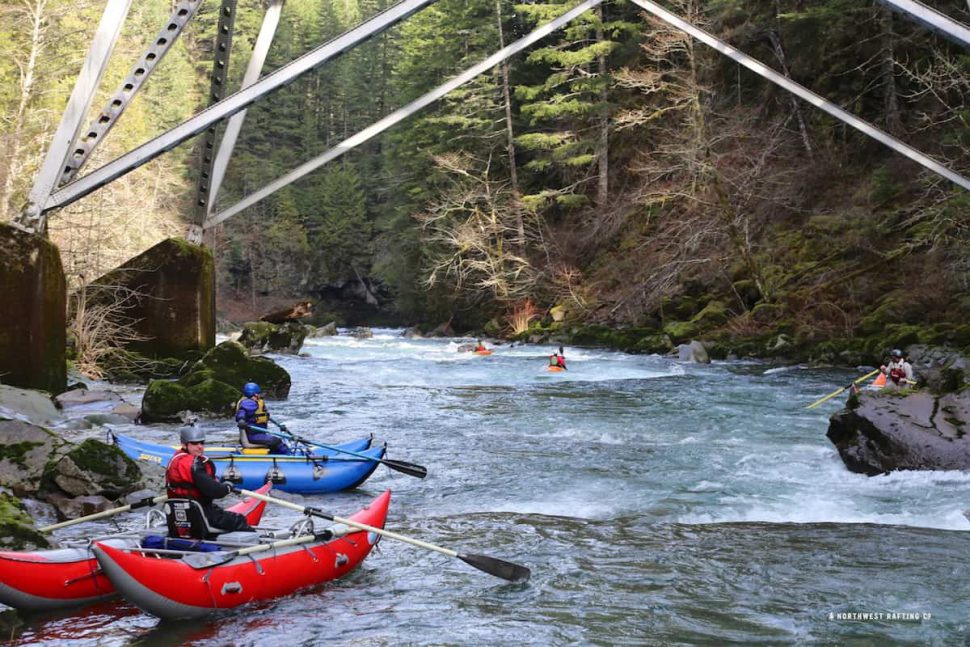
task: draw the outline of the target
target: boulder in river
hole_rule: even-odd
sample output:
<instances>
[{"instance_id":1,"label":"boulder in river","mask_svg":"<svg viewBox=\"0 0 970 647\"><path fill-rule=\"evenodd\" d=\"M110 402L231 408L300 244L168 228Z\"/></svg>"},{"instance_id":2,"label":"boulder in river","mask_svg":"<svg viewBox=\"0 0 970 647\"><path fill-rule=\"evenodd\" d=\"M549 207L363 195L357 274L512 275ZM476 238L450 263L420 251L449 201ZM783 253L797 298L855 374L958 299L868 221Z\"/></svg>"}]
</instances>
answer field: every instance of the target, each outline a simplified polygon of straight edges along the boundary
<instances>
[{"instance_id":1,"label":"boulder in river","mask_svg":"<svg viewBox=\"0 0 970 647\"><path fill-rule=\"evenodd\" d=\"M898 470L969 470L970 464L970 391L935 395L927 391L917 391L910 393L881 393L870 395L863 392L857 399L854 407L841 410L831 417L827 435L836 447L845 465L853 472L875 475Z\"/></svg>"}]
</instances>

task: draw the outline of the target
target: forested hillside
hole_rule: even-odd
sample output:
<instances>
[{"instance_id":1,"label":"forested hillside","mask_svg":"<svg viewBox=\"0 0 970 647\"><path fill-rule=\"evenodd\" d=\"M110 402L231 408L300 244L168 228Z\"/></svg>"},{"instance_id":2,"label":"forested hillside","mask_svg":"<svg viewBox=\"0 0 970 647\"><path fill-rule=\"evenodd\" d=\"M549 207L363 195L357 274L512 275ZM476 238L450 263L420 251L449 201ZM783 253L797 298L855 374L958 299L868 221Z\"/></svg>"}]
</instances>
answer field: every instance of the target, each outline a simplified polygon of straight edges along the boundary
<instances>
[{"instance_id":1,"label":"forested hillside","mask_svg":"<svg viewBox=\"0 0 970 647\"><path fill-rule=\"evenodd\" d=\"M226 222L208 236L220 268L219 307L224 317L244 319L287 300L310 296L348 322L442 323L505 335L539 323L568 338L654 352L695 337L719 341L719 349L850 362L915 341L970 344L970 195L624 1L603 5L439 102ZM666 8L966 176L970 170L970 49L876 2L668 0ZM309 74L250 109L218 203L224 208L340 142L571 7L573 2L517 4L503 0L440 0L402 24ZM0 69L5 156L0 166L5 219L20 207L73 82L102 5L51 0L3 0ZM52 217L51 228L75 285L191 222L199 154L188 144ZM97 156L103 162L204 108L218 4L206 4ZM265 71L275 69L386 7L370 0L289 0ZM103 90L106 98L168 13L168 2L136 2ZM261 2L240 0L229 87L238 87L262 17ZM964 0L927 2L955 20L970 24Z\"/></svg>"}]
</instances>

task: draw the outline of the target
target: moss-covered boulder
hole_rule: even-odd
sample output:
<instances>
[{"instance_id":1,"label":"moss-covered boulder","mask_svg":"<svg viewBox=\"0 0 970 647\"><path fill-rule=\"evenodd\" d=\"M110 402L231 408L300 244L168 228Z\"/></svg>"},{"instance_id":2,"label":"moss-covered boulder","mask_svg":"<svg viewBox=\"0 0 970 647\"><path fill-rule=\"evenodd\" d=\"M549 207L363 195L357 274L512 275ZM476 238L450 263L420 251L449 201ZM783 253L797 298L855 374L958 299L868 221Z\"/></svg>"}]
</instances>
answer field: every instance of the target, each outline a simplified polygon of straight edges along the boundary
<instances>
[{"instance_id":1,"label":"moss-covered boulder","mask_svg":"<svg viewBox=\"0 0 970 647\"><path fill-rule=\"evenodd\" d=\"M289 321L281 324L259 321L245 324L238 341L249 353L257 355L267 353L298 354L308 333L308 327L296 321Z\"/></svg>"},{"instance_id":2,"label":"moss-covered boulder","mask_svg":"<svg viewBox=\"0 0 970 647\"><path fill-rule=\"evenodd\" d=\"M114 445L109 445L94 439L88 439L73 448L59 459L48 463L43 474L43 490L47 492L60 491L73 497L101 495L111 498L116 498L138 489L142 474L137 464Z\"/></svg>"},{"instance_id":3,"label":"moss-covered boulder","mask_svg":"<svg viewBox=\"0 0 970 647\"><path fill-rule=\"evenodd\" d=\"M730 315L728 309L724 303L716 300L712 300L699 312L689 321L701 330L710 330L725 323L729 319Z\"/></svg>"},{"instance_id":4,"label":"moss-covered boulder","mask_svg":"<svg viewBox=\"0 0 970 647\"><path fill-rule=\"evenodd\" d=\"M33 522L20 500L16 497L0 491L0 548L7 550L21 550L50 547L48 540L34 527Z\"/></svg>"},{"instance_id":5,"label":"moss-covered boulder","mask_svg":"<svg viewBox=\"0 0 970 647\"><path fill-rule=\"evenodd\" d=\"M686 321L672 321L664 325L663 329L663 333L669 336L674 343L684 343L690 341L698 332L698 328L696 324Z\"/></svg>"},{"instance_id":6,"label":"moss-covered boulder","mask_svg":"<svg viewBox=\"0 0 970 647\"><path fill-rule=\"evenodd\" d=\"M227 341L218 345L203 356L185 377L179 379L182 384L190 383L192 374L201 371L210 371L213 378L233 386L241 392L242 385L250 381L260 384L264 397L273 400L282 400L287 398L291 385L291 378L287 371L268 358L249 356L242 345L236 342Z\"/></svg>"},{"instance_id":7,"label":"moss-covered boulder","mask_svg":"<svg viewBox=\"0 0 970 647\"><path fill-rule=\"evenodd\" d=\"M152 380L147 388L142 401L141 421L145 423L162 422L173 422L181 420L184 412L209 414L220 417L227 417L233 414L236 402L242 395L240 390L224 382L208 377L186 386L177 382L161 380Z\"/></svg>"},{"instance_id":8,"label":"moss-covered boulder","mask_svg":"<svg viewBox=\"0 0 970 647\"><path fill-rule=\"evenodd\" d=\"M241 389L246 382L252 381L260 384L264 397L269 400L281 400L287 398L291 385L291 378L287 372L268 358L251 357L239 342L227 341L218 345L203 356L186 375L175 381L155 380L150 383L143 397L141 418L143 422L174 422L182 419L182 412L189 411L221 417L231 416L237 401L242 396Z\"/></svg>"},{"instance_id":9,"label":"moss-covered boulder","mask_svg":"<svg viewBox=\"0 0 970 647\"><path fill-rule=\"evenodd\" d=\"M18 496L27 496L37 492L40 488L41 478L49 461L56 460L73 446L56 434L43 427L19 420L0 420L0 485L9 488Z\"/></svg>"}]
</instances>

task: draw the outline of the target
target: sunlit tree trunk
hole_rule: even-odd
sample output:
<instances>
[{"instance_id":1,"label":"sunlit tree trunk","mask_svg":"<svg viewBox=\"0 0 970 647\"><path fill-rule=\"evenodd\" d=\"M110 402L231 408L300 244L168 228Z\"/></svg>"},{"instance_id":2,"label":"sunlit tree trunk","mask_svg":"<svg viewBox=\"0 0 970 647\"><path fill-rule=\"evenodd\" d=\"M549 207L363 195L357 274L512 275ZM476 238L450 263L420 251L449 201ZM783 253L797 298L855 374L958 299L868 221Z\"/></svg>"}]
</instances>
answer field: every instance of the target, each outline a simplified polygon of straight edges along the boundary
<instances>
[{"instance_id":1,"label":"sunlit tree trunk","mask_svg":"<svg viewBox=\"0 0 970 647\"><path fill-rule=\"evenodd\" d=\"M9 204L14 190L14 180L23 166L22 158L25 146L23 141L27 107L34 93L36 67L38 58L44 49L45 27L44 14L48 0L22 0L21 6L4 11L4 15L19 14L25 27L30 30L30 38L26 61L15 61L19 69L20 83L20 96L15 113L12 117L11 140L5 147L9 155L3 172L4 178L2 195L0 195L0 219L7 221L14 215Z\"/></svg>"}]
</instances>

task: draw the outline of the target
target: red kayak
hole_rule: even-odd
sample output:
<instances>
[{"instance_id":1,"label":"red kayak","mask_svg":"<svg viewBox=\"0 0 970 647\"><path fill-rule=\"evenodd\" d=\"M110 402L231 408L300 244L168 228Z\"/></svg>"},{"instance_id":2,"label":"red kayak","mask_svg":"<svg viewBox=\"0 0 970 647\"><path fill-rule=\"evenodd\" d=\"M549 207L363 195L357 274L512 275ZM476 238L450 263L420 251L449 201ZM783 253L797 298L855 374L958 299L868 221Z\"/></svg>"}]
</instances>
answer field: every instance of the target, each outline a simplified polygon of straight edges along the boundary
<instances>
[{"instance_id":1,"label":"red kayak","mask_svg":"<svg viewBox=\"0 0 970 647\"><path fill-rule=\"evenodd\" d=\"M344 524L332 527L336 539L327 531L316 536L308 535L270 544L261 544L233 551L212 553L191 553L174 557L143 552L137 548L120 548L104 542L96 543L93 549L104 572L121 595L148 613L164 619L194 618L210 614L218 610L231 609L250 602L285 596L299 589L342 577L359 565L381 538L374 532L353 531ZM389 489L349 519L379 528L384 526L390 499Z\"/></svg>"},{"instance_id":2,"label":"red kayak","mask_svg":"<svg viewBox=\"0 0 970 647\"><path fill-rule=\"evenodd\" d=\"M26 552L0 551L0 603L19 609L33 611L58 609L83 604L114 595L115 589L100 569L89 545L80 547L41 550ZM227 509L244 515L251 526L257 525L261 519L266 503L251 497ZM141 536L133 534L105 539L103 543L118 546L137 546ZM256 491L265 494L272 488L270 483Z\"/></svg>"}]
</instances>

